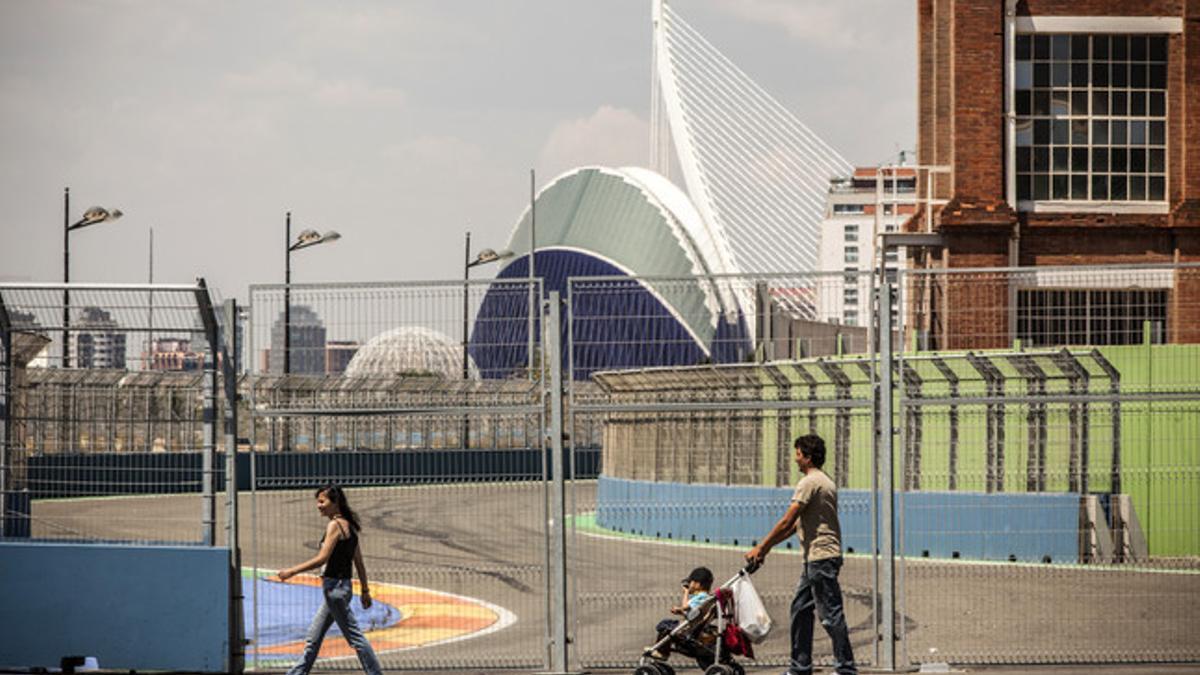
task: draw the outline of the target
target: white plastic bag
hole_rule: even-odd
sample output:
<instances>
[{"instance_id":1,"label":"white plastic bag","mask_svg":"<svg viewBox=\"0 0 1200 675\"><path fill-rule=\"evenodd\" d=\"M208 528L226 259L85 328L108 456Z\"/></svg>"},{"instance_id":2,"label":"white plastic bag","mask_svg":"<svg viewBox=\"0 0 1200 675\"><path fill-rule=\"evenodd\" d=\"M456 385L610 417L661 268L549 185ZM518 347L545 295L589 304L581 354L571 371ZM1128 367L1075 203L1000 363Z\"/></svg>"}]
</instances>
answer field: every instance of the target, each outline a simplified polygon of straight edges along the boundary
<instances>
[{"instance_id":1,"label":"white plastic bag","mask_svg":"<svg viewBox=\"0 0 1200 675\"><path fill-rule=\"evenodd\" d=\"M751 642L756 644L762 642L768 635L772 627L772 621L760 597L748 576L743 576L734 583L732 589L737 623Z\"/></svg>"}]
</instances>

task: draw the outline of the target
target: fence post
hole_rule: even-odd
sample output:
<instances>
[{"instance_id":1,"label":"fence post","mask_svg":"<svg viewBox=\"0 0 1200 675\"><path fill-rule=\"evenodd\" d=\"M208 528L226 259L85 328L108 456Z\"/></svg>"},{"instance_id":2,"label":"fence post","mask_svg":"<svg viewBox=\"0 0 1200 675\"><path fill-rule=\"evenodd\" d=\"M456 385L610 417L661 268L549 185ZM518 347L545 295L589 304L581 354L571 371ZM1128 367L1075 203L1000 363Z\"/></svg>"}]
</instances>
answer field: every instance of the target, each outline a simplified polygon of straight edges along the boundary
<instances>
[{"instance_id":1,"label":"fence post","mask_svg":"<svg viewBox=\"0 0 1200 675\"><path fill-rule=\"evenodd\" d=\"M11 454L9 450L12 436L13 389L12 380L14 376L15 362L12 355L12 335L9 317L2 295L0 296L0 349L3 353L2 373L4 378L0 394L3 400L0 404L0 444L0 539L9 536L10 529L8 508L10 489L10 462Z\"/></svg>"},{"instance_id":2,"label":"fence post","mask_svg":"<svg viewBox=\"0 0 1200 675\"><path fill-rule=\"evenodd\" d=\"M880 386L880 426L879 453L876 467L880 492L875 496L879 503L880 531L878 563L879 567L880 616L876 620L881 622L879 638L881 647L879 668L892 672L896 667L895 578L894 475L894 422L893 418L894 364L891 311L893 304L893 285L885 280L880 286L879 320Z\"/></svg>"},{"instance_id":3,"label":"fence post","mask_svg":"<svg viewBox=\"0 0 1200 675\"><path fill-rule=\"evenodd\" d=\"M215 422L217 387L216 377L218 342L218 329L211 299L204 279L199 278L195 294L208 346L206 353L204 367L203 431L204 443L202 450L202 544L213 547L216 543L215 488L215 456L218 434L218 428Z\"/></svg>"},{"instance_id":4,"label":"fence post","mask_svg":"<svg viewBox=\"0 0 1200 675\"><path fill-rule=\"evenodd\" d=\"M230 600L229 619L230 639L229 670L233 673L242 673L244 669L244 640L243 611L244 596L242 591L239 522L237 458L238 414L238 379L237 356L240 352L237 327L238 323L238 309L236 300L230 299L224 303L224 338L220 343L222 378L224 389L225 480L226 511L226 541L230 551Z\"/></svg>"},{"instance_id":5,"label":"fence post","mask_svg":"<svg viewBox=\"0 0 1200 675\"><path fill-rule=\"evenodd\" d=\"M552 506L548 525L550 532L549 550L551 554L550 577L551 624L549 628L551 643L550 672L555 673L566 673L569 659L567 640L567 599L565 545L565 472L563 452L563 435L562 372L560 318L561 303L559 291L553 290L548 293L548 310L544 327L543 356L550 368L550 416L549 425L552 480L553 484L551 496Z\"/></svg>"}]
</instances>

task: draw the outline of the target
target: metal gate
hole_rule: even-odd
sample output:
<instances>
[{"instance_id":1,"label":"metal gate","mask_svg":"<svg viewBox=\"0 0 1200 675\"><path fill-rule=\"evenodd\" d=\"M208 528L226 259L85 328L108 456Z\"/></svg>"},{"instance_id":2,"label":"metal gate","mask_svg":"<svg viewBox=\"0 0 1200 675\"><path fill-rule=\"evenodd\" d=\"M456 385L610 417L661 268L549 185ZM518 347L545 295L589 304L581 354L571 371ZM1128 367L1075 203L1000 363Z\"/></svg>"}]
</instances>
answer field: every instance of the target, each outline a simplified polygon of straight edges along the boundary
<instances>
[{"instance_id":1,"label":"metal gate","mask_svg":"<svg viewBox=\"0 0 1200 675\"><path fill-rule=\"evenodd\" d=\"M222 461L219 451L232 447L237 413L227 402L234 377L232 360L224 347L224 332L236 311L232 301L221 309L203 280L190 285L0 283L0 539L15 544L30 541L60 543L76 552L75 561L122 554L119 550L142 545L135 557L162 559L161 554L205 578L191 589L190 598L204 595L206 612L221 606L220 597L213 598L214 580L237 579L237 524L233 463ZM202 659L205 668L241 670L240 591L222 581L220 593L229 588L228 616L197 633L221 639L216 663ZM142 575L112 563L88 577L103 585L91 599L49 595L47 608L77 602L94 608L105 593L123 587L122 573L150 585L169 586L164 569L148 566ZM117 632L54 622L49 628L66 642L81 644ZM115 625L139 621L151 608L134 606L113 613ZM180 547L229 547L230 555L194 555ZM146 667L165 667L155 656L123 656ZM200 668L200 661L175 660L174 667ZM168 630L177 616L147 631ZM227 569L213 569L195 561L214 562ZM181 604L188 605L189 593L180 593Z\"/></svg>"},{"instance_id":2,"label":"metal gate","mask_svg":"<svg viewBox=\"0 0 1200 675\"><path fill-rule=\"evenodd\" d=\"M903 271L897 277L844 274L761 277L581 278L569 280L568 425L574 456L600 449L598 478L572 482L569 564L573 666L630 667L654 637L653 626L677 600L677 579L698 563L727 578L785 508L795 476L789 441L803 432L823 435L831 454L825 468L839 486L846 564L841 575L855 654L859 663L887 669L930 663L1071 663L1200 660L1200 611L1191 600L1200 590L1200 350L1200 266L1194 265ZM781 551L755 577L774 618L785 623L799 562ZM788 637L783 629L756 649L761 664L785 663ZM844 323L850 297L870 307L873 331ZM817 630L816 655L831 653L827 639Z\"/></svg>"},{"instance_id":3,"label":"metal gate","mask_svg":"<svg viewBox=\"0 0 1200 675\"><path fill-rule=\"evenodd\" d=\"M901 271L894 285L862 274L570 279L566 299L523 281L253 286L245 350L236 305L219 306L204 284L178 286L0 284L1 377L0 535L7 537L221 545L242 542L248 668L275 668L294 660L318 600L312 575L282 585L273 573L312 556L322 530L313 491L329 480L345 485L365 527L363 543L378 605L361 615L387 669L622 668L633 664L676 597L678 578L700 564L726 579L785 508L795 479L790 440L803 433L820 433L830 449L826 470L838 482L846 559L841 578L858 663L888 669L920 664L1200 661L1200 612L1192 600L1200 589L1200 265ZM755 578L775 619L784 624L800 560L782 544ZM783 629L758 647L759 663L781 665L787 656ZM357 668L337 639L328 639L322 669ZM879 323L874 330L848 321L858 306ZM817 662L831 650L818 630Z\"/></svg>"},{"instance_id":4,"label":"metal gate","mask_svg":"<svg viewBox=\"0 0 1200 675\"><path fill-rule=\"evenodd\" d=\"M4 536L57 539L216 544L219 538L215 491L221 490L217 451L224 442L218 360L221 318L209 288L202 281L194 285L34 284L0 284L0 331L2 335L4 424L0 433ZM84 508L80 497L180 494L151 520L121 499ZM168 372L155 367L164 359L189 359L190 370Z\"/></svg>"},{"instance_id":5,"label":"metal gate","mask_svg":"<svg viewBox=\"0 0 1200 675\"><path fill-rule=\"evenodd\" d=\"M826 469L839 485L841 508L855 524L841 578L855 654L860 664L879 664L876 635L879 602L874 500L875 390L874 344L867 328L829 322L831 312L870 298L869 274L835 274L659 278L577 278L569 280L569 377L568 429L576 458L599 449L602 459L597 480L577 478L571 485L573 523L569 561L575 662L578 668L631 667L655 637L654 627L679 601L678 580L699 564L709 567L722 583L744 566L743 556L785 511L797 476L791 440L802 433L821 433L830 448ZM801 564L796 547L791 543L779 545L753 578L772 616L784 625ZM789 651L785 625L754 650L758 665L786 665ZM831 653L825 635L817 635L817 654Z\"/></svg>"},{"instance_id":6,"label":"metal gate","mask_svg":"<svg viewBox=\"0 0 1200 675\"><path fill-rule=\"evenodd\" d=\"M899 592L904 652L910 662L1011 663L1194 661L1200 659L1200 609L1193 600L1200 592L1200 327L1200 265L1141 265L1135 266L904 271L898 280L899 349L895 352L897 450L902 582Z\"/></svg>"},{"instance_id":7,"label":"metal gate","mask_svg":"<svg viewBox=\"0 0 1200 675\"><path fill-rule=\"evenodd\" d=\"M329 481L343 485L363 525L362 547L376 604L368 611L354 605L386 670L541 668L550 662L548 509L550 464L546 449L548 365L538 335L543 326L541 288L525 280L470 283L253 285L248 360L253 366L247 394L253 419L243 442L251 451L248 505L251 526L244 542L250 608L248 666L274 669L294 661L303 647L304 632L320 600L316 570L283 584L274 572L312 557L324 526L314 506L315 489ZM340 640L326 639L317 667L358 669L353 652ZM291 335L285 338L285 316L290 320Z\"/></svg>"}]
</instances>

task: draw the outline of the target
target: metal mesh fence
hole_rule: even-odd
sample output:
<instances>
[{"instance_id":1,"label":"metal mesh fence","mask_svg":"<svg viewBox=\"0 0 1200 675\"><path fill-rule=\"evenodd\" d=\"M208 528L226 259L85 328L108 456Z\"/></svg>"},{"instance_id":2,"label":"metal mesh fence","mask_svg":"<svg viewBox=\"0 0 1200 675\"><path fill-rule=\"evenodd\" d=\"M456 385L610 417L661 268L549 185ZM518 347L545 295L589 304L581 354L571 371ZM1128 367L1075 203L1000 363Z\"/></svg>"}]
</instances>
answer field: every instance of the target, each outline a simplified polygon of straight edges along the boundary
<instances>
[{"instance_id":1,"label":"metal mesh fence","mask_svg":"<svg viewBox=\"0 0 1200 675\"><path fill-rule=\"evenodd\" d=\"M213 296L201 281L195 286L0 284L0 316L6 344L4 363L6 417L3 444L4 537L137 542L213 543L215 526L211 498L217 472L203 457L213 450L218 433L214 425L219 403L216 390L216 360L210 347L220 323L213 309ZM161 512L135 506L150 501L133 495L187 493L177 509Z\"/></svg>"},{"instance_id":2,"label":"metal mesh fence","mask_svg":"<svg viewBox=\"0 0 1200 675\"><path fill-rule=\"evenodd\" d=\"M252 310L246 360L254 374L346 375L353 377L409 375L468 381L525 378L538 374L537 340L540 329L538 283L500 279L488 281L394 284L381 283L262 285L251 286ZM291 331L283 329L286 318Z\"/></svg>"},{"instance_id":3,"label":"metal mesh fence","mask_svg":"<svg viewBox=\"0 0 1200 675\"><path fill-rule=\"evenodd\" d=\"M631 667L678 596L678 578L705 564L724 582L783 511L798 475L790 442L801 433L821 434L830 452L825 469L837 484L846 563L840 575L852 643L861 665L882 665L881 618L890 598L880 555L879 438L895 429L896 642L901 663L1034 663L1196 660L1200 616L1191 600L1200 588L1200 265L903 271L887 346L861 324L880 317L870 276L862 274L569 280L561 366L567 377L568 575L572 667ZM536 668L546 666L553 627L550 404L540 290L521 280L473 283L255 286L242 361L252 372L239 380L240 505L252 525L242 533L249 666L273 669L293 660L320 595L312 575L281 585L271 575L315 552L322 524L313 502L315 488L329 479L345 485L364 525L363 547L378 604L360 616L389 670ZM63 322L63 286L0 284L3 427L3 536L122 542L223 542L211 525L224 517L207 495L223 483L214 451L227 445L212 425L222 411L204 321L225 328L203 287L70 287L70 318ZM787 655L787 609L801 564L795 540L779 546L754 580L779 628L756 649L760 665L782 665ZM323 670L357 667L335 634L319 662ZM888 353L894 387L889 426L880 389ZM830 643L818 629L817 663L829 663ZM284 344L284 305L294 330Z\"/></svg>"},{"instance_id":4,"label":"metal mesh fence","mask_svg":"<svg viewBox=\"0 0 1200 675\"><path fill-rule=\"evenodd\" d=\"M312 555L324 527L314 502L316 488L331 481L350 488L347 495L363 524L362 548L376 603L368 612L355 605L385 668L425 671L444 668L538 668L546 662L547 617L546 476L544 388L538 334L541 328L540 288L524 280L450 284L373 284L261 286L253 287L248 360L255 370L247 391L251 403L250 530L245 557L248 607L247 635L255 642L246 659L253 668L278 668L293 663L303 647L303 632L320 602L315 570L283 585L273 573ZM357 661L339 637L328 637L317 664L320 669L357 668ZM293 323L285 374L283 315ZM279 626L299 627L300 632L280 632Z\"/></svg>"},{"instance_id":5,"label":"metal mesh fence","mask_svg":"<svg viewBox=\"0 0 1200 675\"><path fill-rule=\"evenodd\" d=\"M869 274L840 274L672 279L573 279L570 283L570 424L573 440L584 426L603 428L601 474L597 481L576 481L572 493L574 513L569 577L574 605L575 656L580 667L631 667L656 638L655 626L679 602L678 579L700 564L712 569L719 583L728 580L744 563L742 557L784 512L798 474L791 455L794 436L814 432L828 439L830 475L845 492L840 506L868 524L872 507L865 493L872 483L874 370L869 332L856 324L860 302L866 318L871 299ZM852 553L841 575L852 638L860 663L872 663L875 595L871 561L872 531L867 525L846 545ZM800 565L796 543L781 544L754 580L772 616L785 624ZM789 649L786 637L774 637L755 648L758 665L786 665ZM817 635L818 662L827 661L831 649L824 635ZM586 445L575 440L576 453Z\"/></svg>"},{"instance_id":6,"label":"metal mesh fence","mask_svg":"<svg viewBox=\"0 0 1200 675\"><path fill-rule=\"evenodd\" d=\"M540 395L540 381L527 379L451 380L422 374L355 377L340 375L260 375L249 380L247 393L261 410L289 411L289 417L258 415L251 422L247 440L257 451L282 451L286 441L294 452L438 450L469 448L518 449L537 443L537 420L522 410ZM466 406L472 409L461 412L448 412Z\"/></svg>"},{"instance_id":7,"label":"metal mesh fence","mask_svg":"<svg viewBox=\"0 0 1200 675\"><path fill-rule=\"evenodd\" d=\"M898 662L1025 663L1194 660L1199 616L1186 598L1200 578L1197 435L1200 296L1196 266L1171 266L905 272L892 316L895 451L896 615ZM882 502L872 478L874 441L880 429L877 368L870 334L862 333L862 348L845 348L852 330L817 312L822 327L793 332L781 346L764 339L765 297L845 297L832 274L808 280L740 279L728 281L729 297L758 298L722 333L720 307L698 315L715 319L713 333L680 330L690 316L668 300L713 280L572 280L572 420L603 427L602 467L598 483L578 482L572 563L578 657L583 666L629 666L653 636L650 628L674 600L672 575L701 563L730 572L786 506L786 497L771 492L797 479L790 458L790 439L812 430L824 437L831 453L826 469L838 484L846 565L841 574L853 644L860 663L886 663L876 638L883 594L876 522ZM799 565L766 567L757 578L773 616L784 621ZM784 662L787 635L770 639L756 650L762 663ZM610 617L637 617L640 631ZM817 658L831 648L818 633ZM1129 610L1114 618L1113 597ZM782 293L772 285L807 289ZM857 291L870 303L870 288Z\"/></svg>"},{"instance_id":8,"label":"metal mesh fence","mask_svg":"<svg viewBox=\"0 0 1200 675\"><path fill-rule=\"evenodd\" d=\"M571 278L567 299L571 307L569 331L571 336L570 367L573 380L583 380L596 371L661 366L735 363L868 352L869 333L864 325L869 315L871 296L869 273L848 272L841 274L750 276L715 275L708 277L670 278L645 277L627 278Z\"/></svg>"},{"instance_id":9,"label":"metal mesh fence","mask_svg":"<svg viewBox=\"0 0 1200 675\"><path fill-rule=\"evenodd\" d=\"M1200 589L1200 463L1195 451L1200 434L1200 267L1186 266L910 271L901 274L905 348L897 356L900 442L897 485L902 485L901 507L903 640L908 658L916 663L1167 661L1200 659L1200 646L1192 637L1200 627L1200 613L1189 599Z\"/></svg>"}]
</instances>

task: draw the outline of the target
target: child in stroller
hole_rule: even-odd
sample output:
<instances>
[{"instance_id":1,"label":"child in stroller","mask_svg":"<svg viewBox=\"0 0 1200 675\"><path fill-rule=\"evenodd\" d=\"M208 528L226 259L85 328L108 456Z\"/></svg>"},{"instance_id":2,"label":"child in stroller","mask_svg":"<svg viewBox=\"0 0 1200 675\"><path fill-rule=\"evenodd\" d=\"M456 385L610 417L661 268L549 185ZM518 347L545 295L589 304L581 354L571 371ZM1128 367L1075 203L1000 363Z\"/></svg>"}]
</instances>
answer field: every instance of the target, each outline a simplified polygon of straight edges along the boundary
<instances>
[{"instance_id":1,"label":"child in stroller","mask_svg":"<svg viewBox=\"0 0 1200 675\"><path fill-rule=\"evenodd\" d=\"M706 567L695 568L683 581L683 600L680 606L671 608L672 614L682 615L683 619L665 619L657 625L658 641L645 649L634 675L674 675L674 669L666 663L672 652L692 658L707 675L744 675L744 668L731 658L734 653L754 658L749 643L732 620L734 607L731 586L740 578L753 572L753 568L749 566L712 593L711 589L713 580L712 572Z\"/></svg>"}]
</instances>

